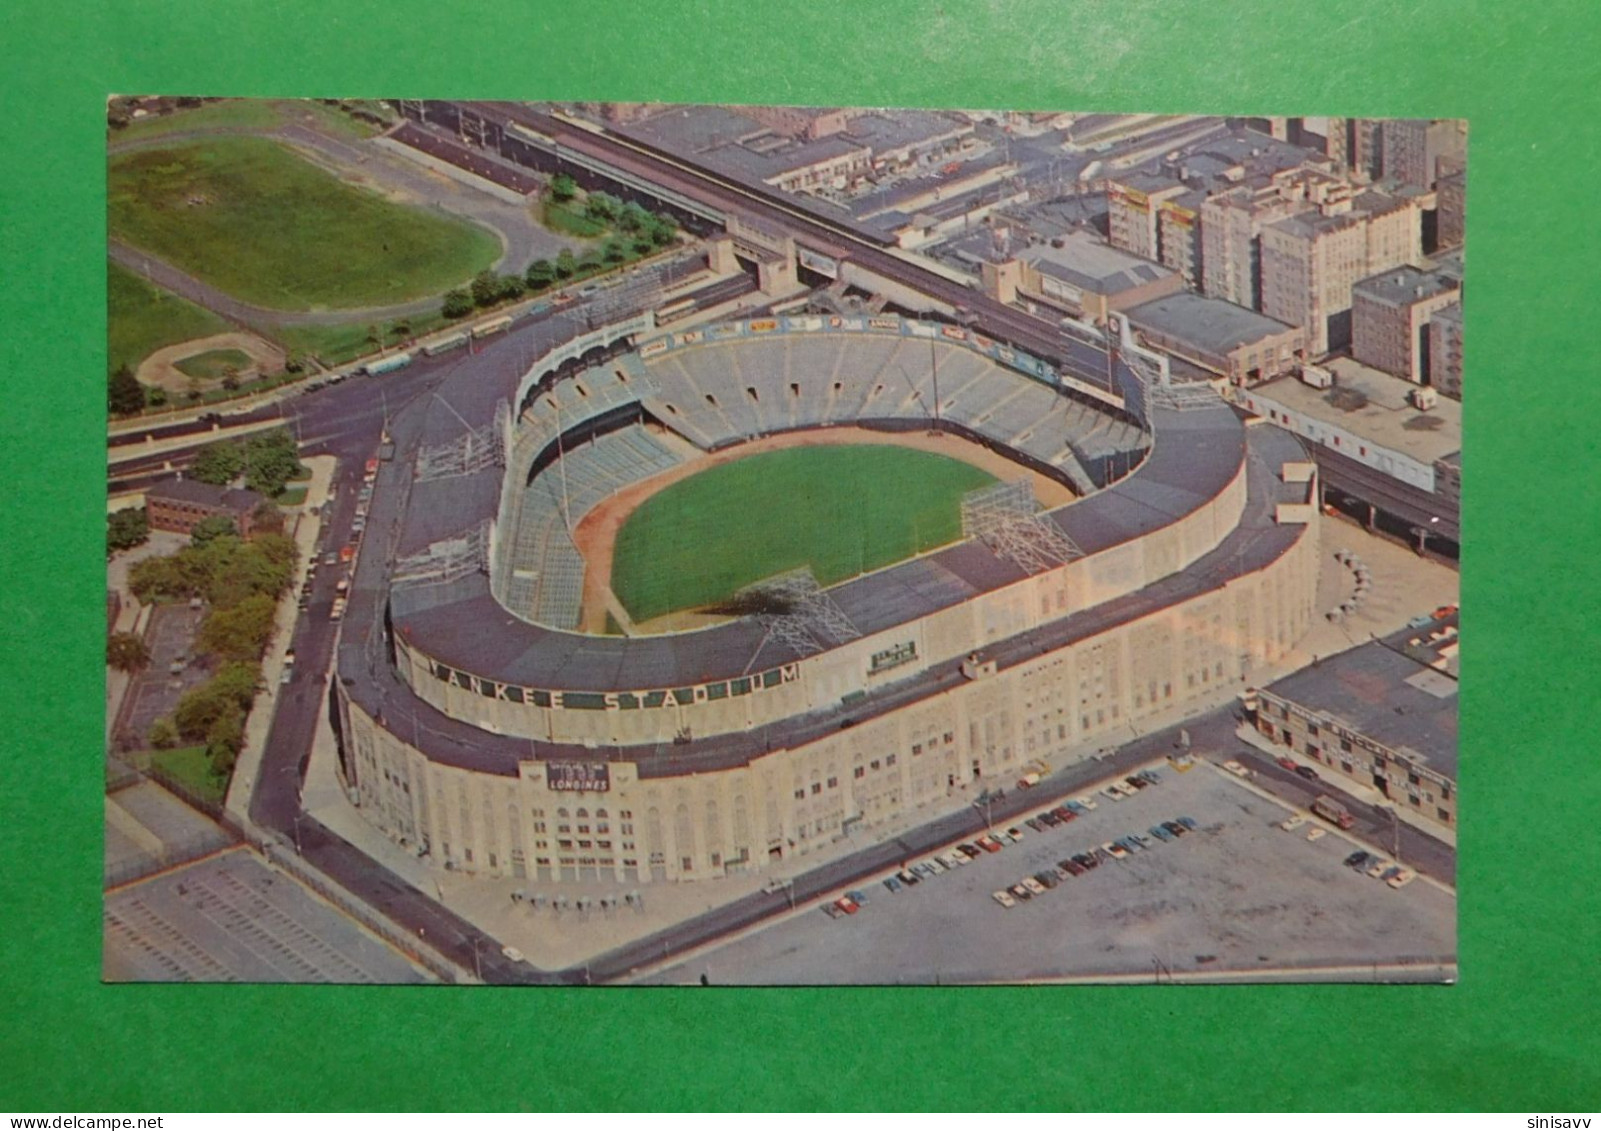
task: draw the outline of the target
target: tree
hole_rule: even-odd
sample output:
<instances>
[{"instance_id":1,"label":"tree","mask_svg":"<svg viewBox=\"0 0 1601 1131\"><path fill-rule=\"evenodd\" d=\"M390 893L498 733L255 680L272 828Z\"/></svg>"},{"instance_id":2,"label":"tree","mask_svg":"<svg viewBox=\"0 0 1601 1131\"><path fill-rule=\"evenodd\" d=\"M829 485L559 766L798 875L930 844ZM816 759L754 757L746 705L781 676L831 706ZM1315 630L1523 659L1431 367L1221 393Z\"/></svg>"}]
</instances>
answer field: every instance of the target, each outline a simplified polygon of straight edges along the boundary
<instances>
[{"instance_id":1,"label":"tree","mask_svg":"<svg viewBox=\"0 0 1601 1131\"><path fill-rule=\"evenodd\" d=\"M145 408L145 392L143 387L127 364L122 364L110 377L108 383L108 406L111 413L121 415L136 413Z\"/></svg>"},{"instance_id":2,"label":"tree","mask_svg":"<svg viewBox=\"0 0 1601 1131\"><path fill-rule=\"evenodd\" d=\"M173 721L181 739L190 742L204 741L209 731L216 721L230 713L240 711L238 705L226 691L217 689L212 682L208 682L189 690L181 697L173 713Z\"/></svg>"},{"instance_id":3,"label":"tree","mask_svg":"<svg viewBox=\"0 0 1601 1131\"><path fill-rule=\"evenodd\" d=\"M202 399L203 395L201 378L192 376L186 381L186 396L192 402L197 402Z\"/></svg>"},{"instance_id":4,"label":"tree","mask_svg":"<svg viewBox=\"0 0 1601 1131\"><path fill-rule=\"evenodd\" d=\"M550 191L552 198L558 202L565 202L571 200L576 195L577 187L572 178L566 174L558 174L550 181Z\"/></svg>"},{"instance_id":5,"label":"tree","mask_svg":"<svg viewBox=\"0 0 1601 1131\"><path fill-rule=\"evenodd\" d=\"M161 716L153 720L147 738L150 745L157 749L169 749L176 746L181 737L172 719L166 716Z\"/></svg>"},{"instance_id":6,"label":"tree","mask_svg":"<svg viewBox=\"0 0 1601 1131\"><path fill-rule=\"evenodd\" d=\"M291 374L299 374L305 369L305 363L303 357L298 351L290 351L285 355L284 366L284 371Z\"/></svg>"},{"instance_id":7,"label":"tree","mask_svg":"<svg viewBox=\"0 0 1601 1131\"><path fill-rule=\"evenodd\" d=\"M383 346L383 338L377 325L372 324L368 326L364 341L374 349L379 351Z\"/></svg>"},{"instance_id":8,"label":"tree","mask_svg":"<svg viewBox=\"0 0 1601 1131\"><path fill-rule=\"evenodd\" d=\"M202 650L223 660L254 661L259 658L271 634L276 606L275 598L264 593L245 598L229 608L213 609L203 622L196 642Z\"/></svg>"},{"instance_id":9,"label":"tree","mask_svg":"<svg viewBox=\"0 0 1601 1131\"><path fill-rule=\"evenodd\" d=\"M236 707L225 712L212 722L206 733L206 752L213 774L225 780L233 769L244 741L244 712Z\"/></svg>"},{"instance_id":10,"label":"tree","mask_svg":"<svg viewBox=\"0 0 1601 1131\"><path fill-rule=\"evenodd\" d=\"M503 300L513 300L521 296L524 292L524 283L521 277L514 275L499 276L498 283L498 299Z\"/></svg>"},{"instance_id":11,"label":"tree","mask_svg":"<svg viewBox=\"0 0 1601 1131\"><path fill-rule=\"evenodd\" d=\"M584 213L587 218L598 222L607 223L615 219L621 208L621 203L616 197L604 192L593 192L586 198Z\"/></svg>"},{"instance_id":12,"label":"tree","mask_svg":"<svg viewBox=\"0 0 1601 1131\"><path fill-rule=\"evenodd\" d=\"M134 633L122 632L114 632L108 637L107 652L107 662L109 666L119 671L131 674L148 666L151 657L148 648L141 637Z\"/></svg>"},{"instance_id":13,"label":"tree","mask_svg":"<svg viewBox=\"0 0 1601 1131\"><path fill-rule=\"evenodd\" d=\"M468 291L460 289L454 289L445 293L442 306L442 315L448 319L459 319L471 313L474 308L473 298Z\"/></svg>"},{"instance_id":14,"label":"tree","mask_svg":"<svg viewBox=\"0 0 1601 1131\"><path fill-rule=\"evenodd\" d=\"M412 330L409 320L402 318L392 323L390 330L390 336L395 344L401 344L410 338Z\"/></svg>"},{"instance_id":15,"label":"tree","mask_svg":"<svg viewBox=\"0 0 1601 1131\"><path fill-rule=\"evenodd\" d=\"M625 232L632 233L638 232L644 229L650 221L651 215L637 203L630 201L623 205L618 214L617 221L618 227Z\"/></svg>"},{"instance_id":16,"label":"tree","mask_svg":"<svg viewBox=\"0 0 1601 1131\"><path fill-rule=\"evenodd\" d=\"M150 407L160 407L168 404L168 396L165 390L159 386L151 386L147 392L147 400Z\"/></svg>"},{"instance_id":17,"label":"tree","mask_svg":"<svg viewBox=\"0 0 1601 1131\"><path fill-rule=\"evenodd\" d=\"M135 547L148 541L149 529L147 513L143 507L137 508L125 508L108 515L107 541L108 553Z\"/></svg>"},{"instance_id":18,"label":"tree","mask_svg":"<svg viewBox=\"0 0 1601 1131\"><path fill-rule=\"evenodd\" d=\"M242 709L248 711L261 687L260 670L255 663L235 662L224 665L209 683L217 693L231 699Z\"/></svg>"},{"instance_id":19,"label":"tree","mask_svg":"<svg viewBox=\"0 0 1601 1131\"><path fill-rule=\"evenodd\" d=\"M239 531L234 519L227 515L212 515L198 521L190 532L191 545L203 546L219 538L228 537L239 538Z\"/></svg>"},{"instance_id":20,"label":"tree","mask_svg":"<svg viewBox=\"0 0 1601 1131\"><path fill-rule=\"evenodd\" d=\"M470 287L473 302L479 307L486 307L491 305L499 299L500 289L500 281L493 271L486 269L475 276Z\"/></svg>"},{"instance_id":21,"label":"tree","mask_svg":"<svg viewBox=\"0 0 1601 1131\"><path fill-rule=\"evenodd\" d=\"M650 228L650 237L659 248L665 246L673 242L677 235L677 225L669 216L653 216L653 223Z\"/></svg>"},{"instance_id":22,"label":"tree","mask_svg":"<svg viewBox=\"0 0 1601 1131\"><path fill-rule=\"evenodd\" d=\"M530 263L525 274L525 280L529 290L536 291L552 285L556 278L556 267L551 261L541 258Z\"/></svg>"},{"instance_id":23,"label":"tree","mask_svg":"<svg viewBox=\"0 0 1601 1131\"><path fill-rule=\"evenodd\" d=\"M255 508L252 517L252 535L258 538L267 534L282 534L285 526L285 515L271 500L265 500Z\"/></svg>"},{"instance_id":24,"label":"tree","mask_svg":"<svg viewBox=\"0 0 1601 1131\"><path fill-rule=\"evenodd\" d=\"M244 456L238 445L232 441L218 441L206 445L198 450L190 468L190 476L197 481L220 486L226 485L236 478L244 468Z\"/></svg>"},{"instance_id":25,"label":"tree","mask_svg":"<svg viewBox=\"0 0 1601 1131\"><path fill-rule=\"evenodd\" d=\"M627 257L626 249L621 241L614 238L607 241L603 248L603 257L607 263L615 264L623 262Z\"/></svg>"},{"instance_id":26,"label":"tree","mask_svg":"<svg viewBox=\"0 0 1601 1131\"><path fill-rule=\"evenodd\" d=\"M222 388L229 391L237 390L240 384L240 374L238 368L232 365L225 365L221 381Z\"/></svg>"},{"instance_id":27,"label":"tree","mask_svg":"<svg viewBox=\"0 0 1601 1131\"><path fill-rule=\"evenodd\" d=\"M289 480L302 472L296 442L286 429L276 429L269 432L255 434L247 439L245 457L246 484L251 489L269 497L279 495Z\"/></svg>"}]
</instances>

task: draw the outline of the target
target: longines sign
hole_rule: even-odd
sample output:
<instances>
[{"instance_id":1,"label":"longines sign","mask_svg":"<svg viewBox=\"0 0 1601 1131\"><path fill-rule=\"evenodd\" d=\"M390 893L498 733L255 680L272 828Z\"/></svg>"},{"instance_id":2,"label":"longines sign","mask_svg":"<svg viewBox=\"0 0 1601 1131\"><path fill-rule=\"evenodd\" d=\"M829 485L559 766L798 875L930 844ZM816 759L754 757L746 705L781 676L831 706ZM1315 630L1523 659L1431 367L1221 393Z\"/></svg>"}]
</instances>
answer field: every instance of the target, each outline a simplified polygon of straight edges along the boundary
<instances>
[{"instance_id":1,"label":"longines sign","mask_svg":"<svg viewBox=\"0 0 1601 1131\"><path fill-rule=\"evenodd\" d=\"M546 764L547 772L547 788L554 792L566 791L575 792L609 792L609 768L606 762L551 762Z\"/></svg>"}]
</instances>

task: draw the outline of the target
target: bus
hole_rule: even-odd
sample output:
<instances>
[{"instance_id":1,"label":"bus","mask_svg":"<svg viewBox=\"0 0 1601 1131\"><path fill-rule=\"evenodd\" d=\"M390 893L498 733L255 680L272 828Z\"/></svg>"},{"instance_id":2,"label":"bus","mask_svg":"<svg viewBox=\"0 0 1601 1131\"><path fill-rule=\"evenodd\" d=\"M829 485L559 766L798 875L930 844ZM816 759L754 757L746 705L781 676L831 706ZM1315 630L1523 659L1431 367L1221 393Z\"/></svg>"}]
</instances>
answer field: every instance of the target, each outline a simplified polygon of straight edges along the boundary
<instances>
[{"instance_id":1,"label":"bus","mask_svg":"<svg viewBox=\"0 0 1601 1131\"><path fill-rule=\"evenodd\" d=\"M379 377L399 370L411 364L413 357L410 353L402 352L367 364L363 368L368 377Z\"/></svg>"},{"instance_id":2,"label":"bus","mask_svg":"<svg viewBox=\"0 0 1601 1131\"><path fill-rule=\"evenodd\" d=\"M470 331L473 338L478 339L508 330L512 324L512 318L508 316L503 316L491 319L473 326Z\"/></svg>"},{"instance_id":3,"label":"bus","mask_svg":"<svg viewBox=\"0 0 1601 1131\"><path fill-rule=\"evenodd\" d=\"M1311 807L1312 812L1334 824L1341 829L1351 829L1354 824L1354 817L1344 805L1324 795L1315 799Z\"/></svg>"},{"instance_id":4,"label":"bus","mask_svg":"<svg viewBox=\"0 0 1601 1131\"><path fill-rule=\"evenodd\" d=\"M468 334L464 332L459 332L429 343L423 347L423 352L430 357L439 355L454 349L460 348L468 343L469 339Z\"/></svg>"},{"instance_id":5,"label":"bus","mask_svg":"<svg viewBox=\"0 0 1601 1131\"><path fill-rule=\"evenodd\" d=\"M686 297L666 304L655 311L655 319L658 326L664 325L691 315L696 309L695 299Z\"/></svg>"}]
</instances>

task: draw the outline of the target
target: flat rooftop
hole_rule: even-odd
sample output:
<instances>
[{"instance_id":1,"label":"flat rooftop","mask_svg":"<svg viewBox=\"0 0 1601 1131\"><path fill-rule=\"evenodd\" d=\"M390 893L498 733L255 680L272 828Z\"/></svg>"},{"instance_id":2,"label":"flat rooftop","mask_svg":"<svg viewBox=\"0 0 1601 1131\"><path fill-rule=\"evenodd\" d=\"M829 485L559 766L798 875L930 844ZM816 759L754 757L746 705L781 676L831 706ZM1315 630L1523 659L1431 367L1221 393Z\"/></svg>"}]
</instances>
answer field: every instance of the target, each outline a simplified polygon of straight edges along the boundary
<instances>
[{"instance_id":1,"label":"flat rooftop","mask_svg":"<svg viewBox=\"0 0 1601 1131\"><path fill-rule=\"evenodd\" d=\"M1129 309L1124 312L1134 326L1163 334L1194 345L1208 352L1225 354L1243 345L1291 332L1293 327L1241 306L1220 299L1204 297L1193 292L1181 291Z\"/></svg>"},{"instance_id":2,"label":"flat rooftop","mask_svg":"<svg viewBox=\"0 0 1601 1131\"><path fill-rule=\"evenodd\" d=\"M1397 751L1407 753L1431 769L1456 781L1458 765L1458 683L1450 671L1455 661L1448 645L1456 640L1455 617L1427 628L1364 644L1317 663L1271 685L1268 690L1313 711L1328 713L1337 721ZM1433 632L1442 634L1433 647L1421 646ZM1431 654L1437 657L1439 668L1422 661ZM1421 645L1408 645L1415 638Z\"/></svg>"},{"instance_id":3,"label":"flat rooftop","mask_svg":"<svg viewBox=\"0 0 1601 1131\"><path fill-rule=\"evenodd\" d=\"M1390 306L1403 307L1434 298L1444 293L1460 290L1460 280L1436 272L1427 272L1411 266L1402 266L1359 281L1353 287L1353 293Z\"/></svg>"},{"instance_id":4,"label":"flat rooftop","mask_svg":"<svg viewBox=\"0 0 1601 1131\"><path fill-rule=\"evenodd\" d=\"M1019 250L1016 256L1040 272L1097 294L1112 295L1172 276L1174 272L1162 265L1114 248L1083 232L1073 232L1049 243L1033 245Z\"/></svg>"},{"instance_id":5,"label":"flat rooftop","mask_svg":"<svg viewBox=\"0 0 1601 1131\"><path fill-rule=\"evenodd\" d=\"M1462 449L1462 405L1457 401L1441 396L1435 407L1424 413L1412 406L1407 397L1419 386L1346 358L1336 358L1321 365L1333 373L1337 382L1332 390L1315 389L1293 376L1278 377L1243 394L1246 399L1257 397L1271 399L1290 410L1349 431L1382 446L1428 463ZM1342 408L1341 403L1354 404L1365 398L1360 407ZM1341 392L1361 396L1342 399Z\"/></svg>"}]
</instances>

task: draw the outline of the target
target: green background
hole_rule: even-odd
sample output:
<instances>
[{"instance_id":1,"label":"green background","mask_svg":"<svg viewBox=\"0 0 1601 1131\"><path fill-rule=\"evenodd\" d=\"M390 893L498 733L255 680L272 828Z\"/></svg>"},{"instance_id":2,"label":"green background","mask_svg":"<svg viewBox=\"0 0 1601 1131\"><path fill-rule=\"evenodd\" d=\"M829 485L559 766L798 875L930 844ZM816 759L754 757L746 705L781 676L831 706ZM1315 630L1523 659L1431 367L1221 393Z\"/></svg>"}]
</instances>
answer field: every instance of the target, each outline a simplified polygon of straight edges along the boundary
<instances>
[{"instance_id":1,"label":"green background","mask_svg":"<svg viewBox=\"0 0 1601 1131\"><path fill-rule=\"evenodd\" d=\"M1542 1111L1601 1107L1597 997L1599 786L1589 725L1600 690L1594 637L1596 410L1589 336L1596 285L1596 33L1583 0L1511 5L1463 0L1038 3L699 2L436 3L425 0L237 0L227 3L14 1L8 7L0 120L0 363L5 401L0 557L1 743L0 1108L48 1110L595 1107L1496 1108ZM1472 120L1463 731L1462 980L1458 987L1068 988L776 992L99 986L103 583L104 95L108 92L241 95L550 97L896 104L1231 113L1466 116Z\"/></svg>"}]
</instances>

